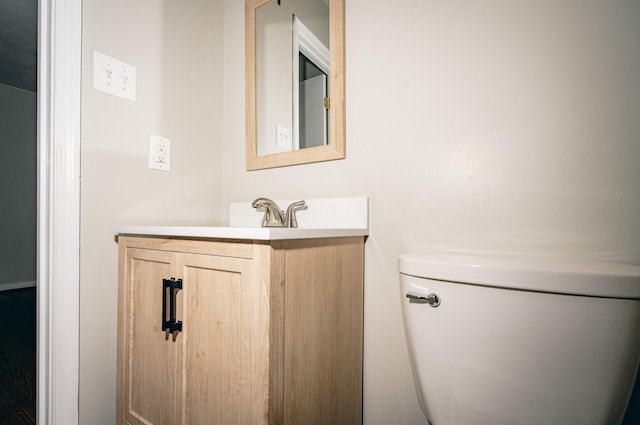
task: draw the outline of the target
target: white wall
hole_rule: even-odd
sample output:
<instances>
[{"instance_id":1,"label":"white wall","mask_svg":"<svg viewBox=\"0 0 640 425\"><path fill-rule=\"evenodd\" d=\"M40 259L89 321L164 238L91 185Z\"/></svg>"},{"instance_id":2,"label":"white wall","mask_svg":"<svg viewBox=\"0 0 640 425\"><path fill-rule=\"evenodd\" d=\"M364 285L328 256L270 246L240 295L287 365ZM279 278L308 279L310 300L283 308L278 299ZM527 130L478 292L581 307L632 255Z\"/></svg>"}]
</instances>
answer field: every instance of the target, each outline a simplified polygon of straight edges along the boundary
<instances>
[{"instance_id":1,"label":"white wall","mask_svg":"<svg viewBox=\"0 0 640 425\"><path fill-rule=\"evenodd\" d=\"M508 1L346 0L347 74L347 160L246 173L244 141L244 4L241 0L172 2L168 1L84 0L83 21L82 179L80 424L114 424L115 375L116 248L111 229L114 224L226 221L228 202L247 201L262 195L282 199L363 195L371 197L371 235L366 244L365 319L365 425L425 425L414 391L402 328L395 257L423 243L449 247L558 252L589 258L614 258L640 264L640 168L635 165L640 155L640 119L640 49L640 3L631 1ZM138 103L134 104L91 90L91 49L99 50L138 67ZM150 131L173 139L173 169L170 175L146 169L147 136Z\"/></svg>"},{"instance_id":2,"label":"white wall","mask_svg":"<svg viewBox=\"0 0 640 425\"><path fill-rule=\"evenodd\" d=\"M0 160L0 290L34 285L36 278L36 127L36 93L0 83L0 143L3 147Z\"/></svg>"},{"instance_id":3,"label":"white wall","mask_svg":"<svg viewBox=\"0 0 640 425\"><path fill-rule=\"evenodd\" d=\"M250 200L258 196L286 199L332 196L369 195L371 199L371 236L366 243L364 416L366 425L425 424L414 392L401 322L396 256L422 244L449 247L518 251L559 252L563 255L626 260L640 265L640 142L640 49L640 3L631 1L454 1L400 0L394 1L346 0L347 160L262 171L244 172L243 35L243 1L225 1L225 101L223 203Z\"/></svg>"},{"instance_id":4,"label":"white wall","mask_svg":"<svg viewBox=\"0 0 640 425\"><path fill-rule=\"evenodd\" d=\"M213 223L220 215L222 144L222 64L223 16L220 2L208 0L171 1L83 0L83 60L81 169L80 398L80 425L115 424L117 249L112 228L115 224L156 223L175 223L196 224ZM92 89L92 50L94 49L137 67L137 104ZM147 169L148 137L150 133L170 138L172 142L171 173Z\"/></svg>"}]
</instances>

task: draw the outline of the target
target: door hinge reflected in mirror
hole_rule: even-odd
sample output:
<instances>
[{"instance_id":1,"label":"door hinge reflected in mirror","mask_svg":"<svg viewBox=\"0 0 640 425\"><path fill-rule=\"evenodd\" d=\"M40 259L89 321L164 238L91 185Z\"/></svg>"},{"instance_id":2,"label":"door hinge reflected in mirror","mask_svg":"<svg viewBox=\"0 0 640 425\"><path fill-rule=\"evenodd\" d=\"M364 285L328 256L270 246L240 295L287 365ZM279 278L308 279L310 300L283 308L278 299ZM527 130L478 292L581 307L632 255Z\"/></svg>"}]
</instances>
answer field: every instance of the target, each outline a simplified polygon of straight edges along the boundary
<instances>
[{"instance_id":1,"label":"door hinge reflected in mirror","mask_svg":"<svg viewBox=\"0 0 640 425\"><path fill-rule=\"evenodd\" d=\"M325 97L324 100L324 108L326 109L330 109L330 99L329 97Z\"/></svg>"}]
</instances>

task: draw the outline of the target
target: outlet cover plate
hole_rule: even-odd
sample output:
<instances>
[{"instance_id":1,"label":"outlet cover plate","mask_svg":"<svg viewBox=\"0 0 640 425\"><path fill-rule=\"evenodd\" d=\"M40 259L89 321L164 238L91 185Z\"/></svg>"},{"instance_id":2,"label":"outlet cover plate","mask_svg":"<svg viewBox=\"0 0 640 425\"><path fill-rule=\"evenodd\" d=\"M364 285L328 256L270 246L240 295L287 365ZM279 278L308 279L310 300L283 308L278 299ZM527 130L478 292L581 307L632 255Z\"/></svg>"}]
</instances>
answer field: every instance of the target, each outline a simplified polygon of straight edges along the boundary
<instances>
[{"instance_id":1,"label":"outlet cover plate","mask_svg":"<svg viewBox=\"0 0 640 425\"><path fill-rule=\"evenodd\" d=\"M171 163L171 140L157 135L149 134L149 145L148 168L158 170L170 172Z\"/></svg>"},{"instance_id":2,"label":"outlet cover plate","mask_svg":"<svg viewBox=\"0 0 640 425\"><path fill-rule=\"evenodd\" d=\"M277 124L276 129L276 142L277 146L288 150L292 150L292 142L289 128Z\"/></svg>"}]
</instances>

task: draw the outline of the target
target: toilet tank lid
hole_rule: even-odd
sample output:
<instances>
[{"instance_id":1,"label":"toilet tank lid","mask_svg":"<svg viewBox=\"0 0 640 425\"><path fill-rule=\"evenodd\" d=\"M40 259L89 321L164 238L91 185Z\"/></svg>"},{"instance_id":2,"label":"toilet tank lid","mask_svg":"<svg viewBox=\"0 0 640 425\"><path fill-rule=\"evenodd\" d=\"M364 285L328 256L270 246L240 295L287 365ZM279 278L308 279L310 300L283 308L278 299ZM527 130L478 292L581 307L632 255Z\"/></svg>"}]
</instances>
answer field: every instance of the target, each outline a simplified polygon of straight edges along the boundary
<instances>
[{"instance_id":1,"label":"toilet tank lid","mask_svg":"<svg viewBox=\"0 0 640 425\"><path fill-rule=\"evenodd\" d=\"M612 262L554 258L536 256L458 252L423 252L401 255L398 259L398 269L401 274L430 279L470 284L543 292L603 297L640 299L640 266Z\"/></svg>"}]
</instances>

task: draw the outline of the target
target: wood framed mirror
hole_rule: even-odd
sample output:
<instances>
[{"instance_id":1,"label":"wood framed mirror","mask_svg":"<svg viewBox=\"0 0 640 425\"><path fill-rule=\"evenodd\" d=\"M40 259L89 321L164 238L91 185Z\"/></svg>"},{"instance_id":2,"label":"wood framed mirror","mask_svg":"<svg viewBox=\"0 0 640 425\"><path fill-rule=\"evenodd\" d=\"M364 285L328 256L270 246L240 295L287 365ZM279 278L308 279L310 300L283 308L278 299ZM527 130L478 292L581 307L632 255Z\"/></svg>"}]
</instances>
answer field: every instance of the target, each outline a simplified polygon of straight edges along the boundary
<instances>
[{"instance_id":1,"label":"wood framed mirror","mask_svg":"<svg viewBox=\"0 0 640 425\"><path fill-rule=\"evenodd\" d=\"M346 157L345 134L345 61L344 0L245 0L245 48L246 170L255 170L341 159Z\"/></svg>"}]
</instances>

